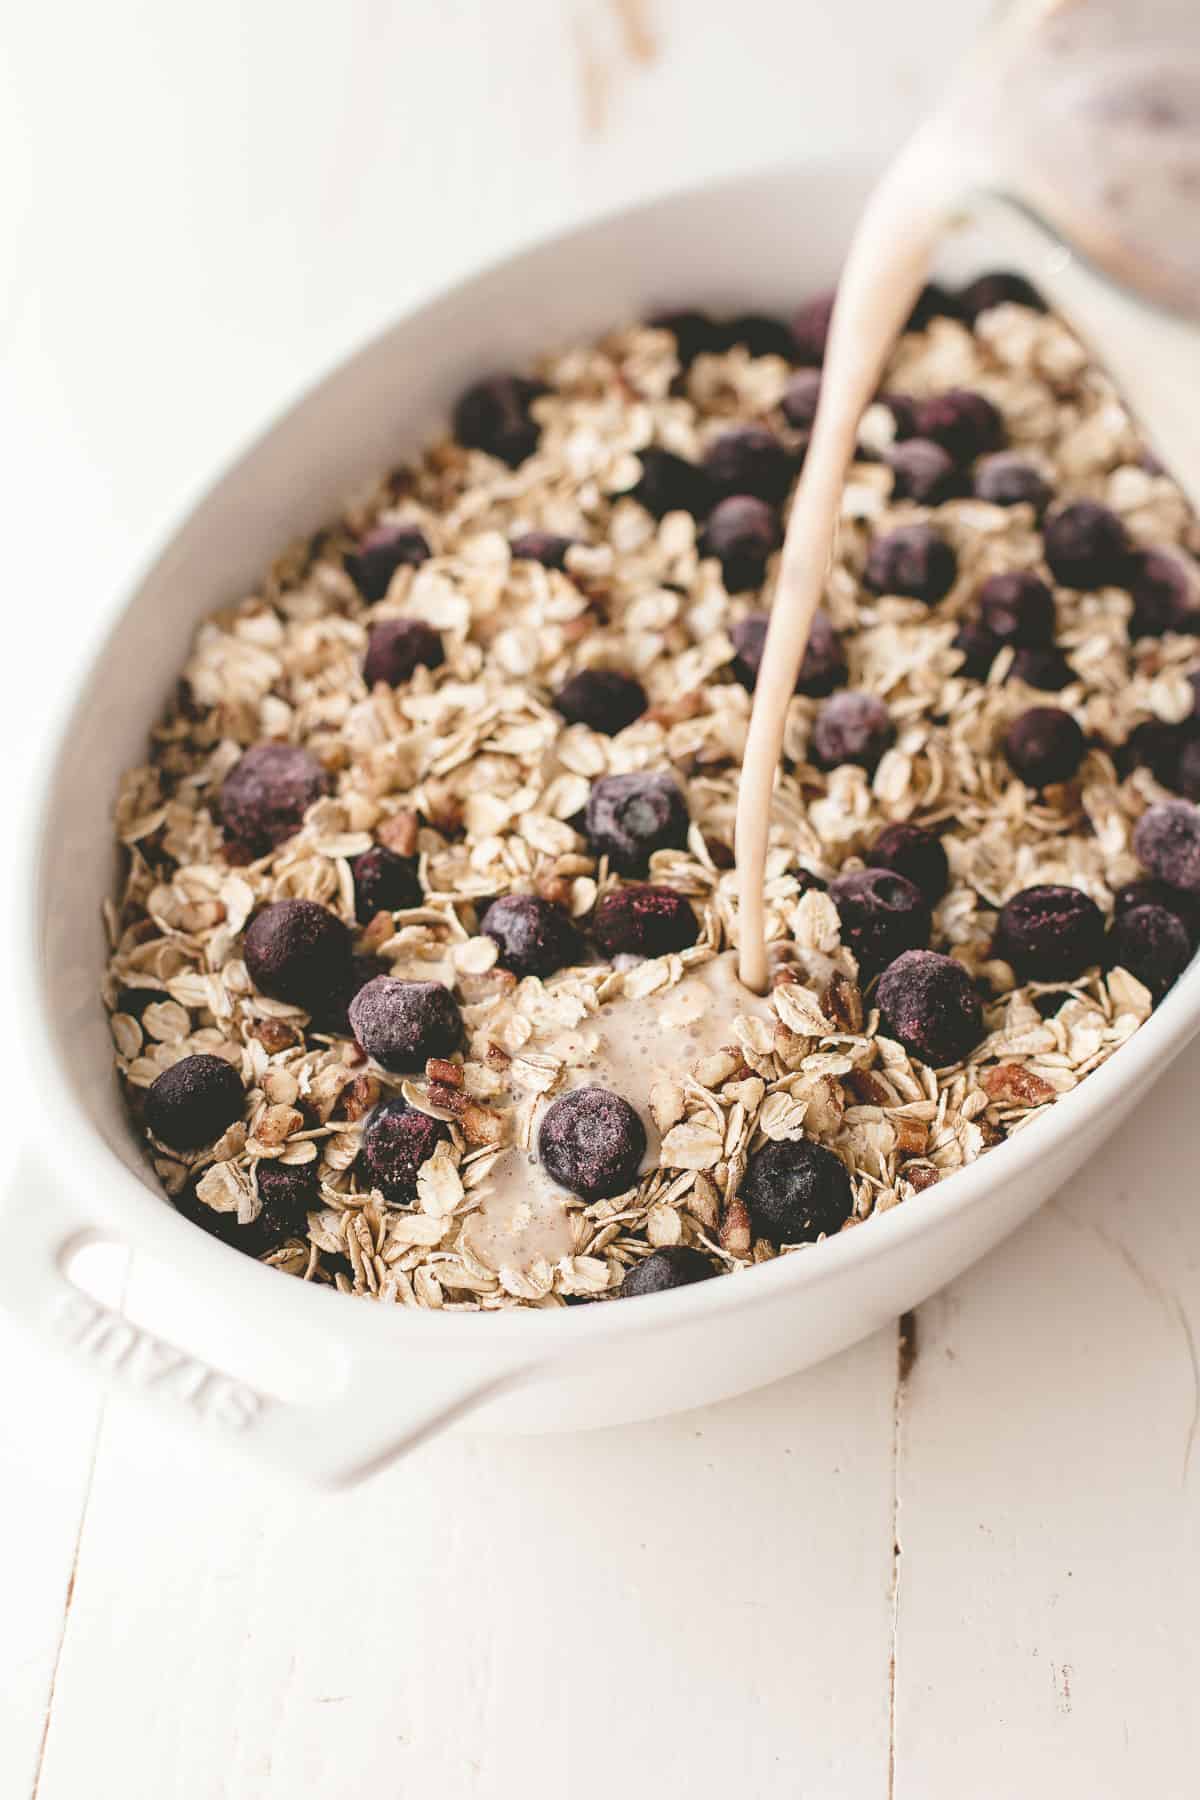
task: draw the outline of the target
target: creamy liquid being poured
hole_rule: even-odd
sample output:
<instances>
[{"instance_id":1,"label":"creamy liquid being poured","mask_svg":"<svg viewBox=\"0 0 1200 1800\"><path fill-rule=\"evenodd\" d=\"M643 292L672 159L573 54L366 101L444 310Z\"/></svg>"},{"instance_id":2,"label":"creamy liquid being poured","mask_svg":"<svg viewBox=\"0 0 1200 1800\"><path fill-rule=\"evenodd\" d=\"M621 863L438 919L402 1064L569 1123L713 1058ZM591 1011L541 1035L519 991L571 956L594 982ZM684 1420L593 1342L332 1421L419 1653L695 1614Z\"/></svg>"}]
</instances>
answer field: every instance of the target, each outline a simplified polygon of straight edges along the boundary
<instances>
[{"instance_id":1,"label":"creamy liquid being poured","mask_svg":"<svg viewBox=\"0 0 1200 1800\"><path fill-rule=\"evenodd\" d=\"M1200 321L1200 0L1034 0L1012 8L963 72L942 109L924 125L878 185L867 206L842 272L829 336L813 433L788 523L739 787L735 843L738 888L741 980L756 993L765 988L764 881L772 788L782 749L786 716L829 567L842 489L862 414L929 269L933 248L956 205L973 191L1011 194L1114 277ZM1146 383L1146 422L1153 426L1150 376ZM1200 360L1200 329L1192 346L1192 373ZM1173 374L1176 387L1189 371L1183 365Z\"/></svg>"}]
</instances>

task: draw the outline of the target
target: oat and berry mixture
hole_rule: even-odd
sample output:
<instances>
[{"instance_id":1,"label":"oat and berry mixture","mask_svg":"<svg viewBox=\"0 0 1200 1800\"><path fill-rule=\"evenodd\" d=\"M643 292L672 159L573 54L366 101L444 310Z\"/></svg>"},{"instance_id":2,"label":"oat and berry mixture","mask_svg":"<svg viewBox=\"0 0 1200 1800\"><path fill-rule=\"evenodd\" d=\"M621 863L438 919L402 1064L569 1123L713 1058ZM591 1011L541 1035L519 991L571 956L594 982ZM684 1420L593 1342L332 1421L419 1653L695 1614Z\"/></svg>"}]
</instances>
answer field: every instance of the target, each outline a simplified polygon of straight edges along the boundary
<instances>
[{"instance_id":1,"label":"oat and berry mixture","mask_svg":"<svg viewBox=\"0 0 1200 1800\"><path fill-rule=\"evenodd\" d=\"M550 1306L660 1291L766 1260L905 1203L1038 1116L1132 1035L1188 963L1200 928L1200 527L1074 336L1018 277L993 274L956 293L927 288L862 428L843 502L839 554L796 688L777 793L766 892L775 984L762 999L736 986L733 827L739 770L787 503L814 415L830 300L819 295L789 320L679 312L546 357L534 375L496 376L463 395L448 435L280 558L253 592L201 627L146 765L125 777L116 812L128 875L108 914L111 954L104 986L123 1089L157 1175L177 1208L207 1231L296 1277L425 1308Z\"/></svg>"}]
</instances>

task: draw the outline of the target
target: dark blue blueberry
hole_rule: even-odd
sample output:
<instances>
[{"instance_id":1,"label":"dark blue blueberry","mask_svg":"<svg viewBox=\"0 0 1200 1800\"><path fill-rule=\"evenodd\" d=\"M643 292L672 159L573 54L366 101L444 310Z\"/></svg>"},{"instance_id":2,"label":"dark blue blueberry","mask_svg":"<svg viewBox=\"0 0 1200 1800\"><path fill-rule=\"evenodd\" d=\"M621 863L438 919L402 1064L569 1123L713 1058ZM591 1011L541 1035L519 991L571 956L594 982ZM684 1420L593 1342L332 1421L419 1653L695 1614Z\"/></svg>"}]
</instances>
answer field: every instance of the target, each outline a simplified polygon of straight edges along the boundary
<instances>
[{"instance_id":1,"label":"dark blue blueberry","mask_svg":"<svg viewBox=\"0 0 1200 1800\"><path fill-rule=\"evenodd\" d=\"M751 1156L739 1192L748 1210L754 1234L778 1246L810 1242L839 1231L853 1210L853 1196L847 1169L832 1151L807 1139L770 1142Z\"/></svg>"},{"instance_id":2,"label":"dark blue blueberry","mask_svg":"<svg viewBox=\"0 0 1200 1800\"><path fill-rule=\"evenodd\" d=\"M552 1102L544 1114L538 1132L538 1160L554 1182L589 1202L613 1197L634 1186L647 1144L645 1128L634 1108L619 1095L597 1086L572 1089Z\"/></svg>"},{"instance_id":3,"label":"dark blue blueberry","mask_svg":"<svg viewBox=\"0 0 1200 1800\"><path fill-rule=\"evenodd\" d=\"M365 601L373 604L383 599L397 570L405 566L418 566L428 560L431 553L427 539L417 525L381 524L369 531L345 558L345 567Z\"/></svg>"},{"instance_id":4,"label":"dark blue blueberry","mask_svg":"<svg viewBox=\"0 0 1200 1800\"><path fill-rule=\"evenodd\" d=\"M695 912L685 896L670 888L646 884L611 890L598 902L593 915L591 934L606 955L630 954L647 957L657 957L688 948L697 941L699 930Z\"/></svg>"},{"instance_id":5,"label":"dark blue blueberry","mask_svg":"<svg viewBox=\"0 0 1200 1800\"><path fill-rule=\"evenodd\" d=\"M1103 959L1104 917L1094 902L1083 891L1067 885L1043 884L1024 889L1008 899L999 913L993 946L994 954L1009 962L1020 980L1051 981L1072 980Z\"/></svg>"},{"instance_id":6,"label":"dark blue blueberry","mask_svg":"<svg viewBox=\"0 0 1200 1800\"><path fill-rule=\"evenodd\" d=\"M1081 589L1126 585L1131 573L1131 547L1123 522L1111 510L1095 502L1080 500L1062 507L1046 520L1043 530L1043 545L1046 562L1055 578L1065 586Z\"/></svg>"},{"instance_id":7,"label":"dark blue blueberry","mask_svg":"<svg viewBox=\"0 0 1200 1800\"><path fill-rule=\"evenodd\" d=\"M363 1050L385 1069L397 1073L421 1071L430 1058L448 1058L460 1047L463 1025L458 1005L449 989L438 981L409 981L382 975L361 986L349 1004L349 1023L355 1039Z\"/></svg>"},{"instance_id":8,"label":"dark blue blueberry","mask_svg":"<svg viewBox=\"0 0 1200 1800\"><path fill-rule=\"evenodd\" d=\"M583 724L604 735L613 736L625 729L643 715L648 705L647 694L635 677L619 671L603 669L584 669L568 679L553 700L554 707L569 724Z\"/></svg>"},{"instance_id":9,"label":"dark blue blueberry","mask_svg":"<svg viewBox=\"0 0 1200 1800\"><path fill-rule=\"evenodd\" d=\"M242 1080L228 1061L208 1053L183 1057L156 1078L145 1095L144 1121L156 1138L173 1149L187 1152L212 1143L242 1114L244 1094Z\"/></svg>"},{"instance_id":10,"label":"dark blue blueberry","mask_svg":"<svg viewBox=\"0 0 1200 1800\"><path fill-rule=\"evenodd\" d=\"M270 904L256 915L244 933L244 960L252 981L259 992L318 1014L348 986L352 956L351 933L335 913L313 901L289 899Z\"/></svg>"},{"instance_id":11,"label":"dark blue blueberry","mask_svg":"<svg viewBox=\"0 0 1200 1800\"><path fill-rule=\"evenodd\" d=\"M453 423L455 435L464 446L486 452L514 469L537 449L540 432L530 413L531 402L546 390L541 384L518 376L500 375L482 380L466 391L455 406Z\"/></svg>"},{"instance_id":12,"label":"dark blue blueberry","mask_svg":"<svg viewBox=\"0 0 1200 1800\"><path fill-rule=\"evenodd\" d=\"M1086 742L1082 729L1071 714L1058 707L1038 706L1027 710L1012 722L1004 738L1004 753L1015 774L1030 787L1040 789L1048 785L1068 781L1077 773L1086 749Z\"/></svg>"},{"instance_id":13,"label":"dark blue blueberry","mask_svg":"<svg viewBox=\"0 0 1200 1800\"><path fill-rule=\"evenodd\" d=\"M924 947L928 942L932 924L929 903L912 881L888 868L867 868L837 877L829 886L829 894L837 909L841 927L841 940L854 952L864 983L906 950Z\"/></svg>"},{"instance_id":14,"label":"dark blue blueberry","mask_svg":"<svg viewBox=\"0 0 1200 1800\"><path fill-rule=\"evenodd\" d=\"M876 992L883 1031L934 1069L963 1060L985 1035L980 997L965 967L954 959L921 948L903 952L882 974Z\"/></svg>"},{"instance_id":15,"label":"dark blue blueberry","mask_svg":"<svg viewBox=\"0 0 1200 1800\"><path fill-rule=\"evenodd\" d=\"M402 856L381 845L375 845L354 859L350 866L354 884L356 917L360 923L367 924L377 913L405 910L421 905L424 897L418 874L418 858L410 856Z\"/></svg>"},{"instance_id":16,"label":"dark blue blueberry","mask_svg":"<svg viewBox=\"0 0 1200 1800\"><path fill-rule=\"evenodd\" d=\"M626 1273L617 1297L632 1297L663 1292L711 1278L717 1273L711 1262L697 1249L682 1245L661 1248L631 1267Z\"/></svg>"},{"instance_id":17,"label":"dark blue blueberry","mask_svg":"<svg viewBox=\"0 0 1200 1800\"><path fill-rule=\"evenodd\" d=\"M408 1106L403 1099L396 1097L381 1102L370 1114L364 1127L358 1165L361 1180L367 1188L378 1188L391 1203L407 1204L415 1200L419 1168L432 1157L439 1142L448 1141L450 1134L446 1124Z\"/></svg>"},{"instance_id":18,"label":"dark blue blueberry","mask_svg":"<svg viewBox=\"0 0 1200 1800\"><path fill-rule=\"evenodd\" d=\"M932 604L944 597L954 584L957 574L957 558L951 545L927 524L915 524L896 528L873 539L868 555L864 578L867 586L875 592L911 597Z\"/></svg>"},{"instance_id":19,"label":"dark blue blueberry","mask_svg":"<svg viewBox=\"0 0 1200 1800\"><path fill-rule=\"evenodd\" d=\"M894 740L895 730L885 704L876 696L855 691L836 693L823 704L814 723L810 745L810 754L817 767L828 770L844 764L858 765L871 773Z\"/></svg>"},{"instance_id":20,"label":"dark blue blueberry","mask_svg":"<svg viewBox=\"0 0 1200 1800\"><path fill-rule=\"evenodd\" d=\"M251 858L264 855L298 831L309 806L331 791L331 779L312 755L302 747L280 742L264 742L248 748L222 785L220 801L221 821L225 838Z\"/></svg>"},{"instance_id":21,"label":"dark blue blueberry","mask_svg":"<svg viewBox=\"0 0 1200 1800\"><path fill-rule=\"evenodd\" d=\"M569 916L560 906L534 895L510 894L494 900L481 917L480 931L498 945L500 966L521 978L531 976L544 978L562 968L583 960L584 948L580 934Z\"/></svg>"}]
</instances>

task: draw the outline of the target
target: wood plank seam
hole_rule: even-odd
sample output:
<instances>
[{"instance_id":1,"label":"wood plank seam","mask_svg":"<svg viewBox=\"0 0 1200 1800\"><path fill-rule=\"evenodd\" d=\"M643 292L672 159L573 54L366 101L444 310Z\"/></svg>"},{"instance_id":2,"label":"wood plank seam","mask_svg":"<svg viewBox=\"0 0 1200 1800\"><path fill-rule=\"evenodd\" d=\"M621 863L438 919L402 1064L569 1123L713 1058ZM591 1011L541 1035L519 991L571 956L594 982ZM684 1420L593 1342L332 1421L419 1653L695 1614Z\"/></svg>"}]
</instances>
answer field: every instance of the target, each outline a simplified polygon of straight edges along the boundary
<instances>
[{"instance_id":1,"label":"wood plank seam","mask_svg":"<svg viewBox=\"0 0 1200 1800\"><path fill-rule=\"evenodd\" d=\"M94 1427L86 1480L71 1564L65 1589L62 1620L49 1680L42 1732L39 1743L30 1800L38 1800L52 1717L56 1688L64 1651L75 1589L84 1532L93 1489L107 1404L102 1402Z\"/></svg>"},{"instance_id":2,"label":"wood plank seam","mask_svg":"<svg viewBox=\"0 0 1200 1800\"><path fill-rule=\"evenodd\" d=\"M897 1359L893 1414L892 1451L892 1554L890 1600L890 1632L887 1800L894 1800L896 1764L896 1718L899 1618L902 1550L899 1524L900 1502L900 1475L904 1413L909 1380L918 1355L918 1315L913 1311L900 1316L897 1327Z\"/></svg>"}]
</instances>

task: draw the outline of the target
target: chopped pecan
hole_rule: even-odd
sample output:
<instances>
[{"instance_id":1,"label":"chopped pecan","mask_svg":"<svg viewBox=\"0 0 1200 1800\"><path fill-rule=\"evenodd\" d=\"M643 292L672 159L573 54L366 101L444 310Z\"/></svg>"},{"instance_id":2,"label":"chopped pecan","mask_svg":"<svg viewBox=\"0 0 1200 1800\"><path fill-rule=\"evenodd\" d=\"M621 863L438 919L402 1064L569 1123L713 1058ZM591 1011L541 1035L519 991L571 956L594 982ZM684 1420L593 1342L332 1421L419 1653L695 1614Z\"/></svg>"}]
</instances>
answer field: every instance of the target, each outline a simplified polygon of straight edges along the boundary
<instances>
[{"instance_id":1,"label":"chopped pecan","mask_svg":"<svg viewBox=\"0 0 1200 1800\"><path fill-rule=\"evenodd\" d=\"M1042 1078L1015 1062L999 1064L982 1075L982 1085L991 1100L999 1104L1033 1107L1054 1099L1056 1090Z\"/></svg>"},{"instance_id":2,"label":"chopped pecan","mask_svg":"<svg viewBox=\"0 0 1200 1800\"><path fill-rule=\"evenodd\" d=\"M918 1192L924 1191L940 1180L940 1170L928 1164L907 1165L903 1171L903 1178Z\"/></svg>"},{"instance_id":3,"label":"chopped pecan","mask_svg":"<svg viewBox=\"0 0 1200 1800\"><path fill-rule=\"evenodd\" d=\"M858 1104L886 1107L895 1104L895 1096L880 1078L868 1070L855 1068L847 1072L842 1079Z\"/></svg>"},{"instance_id":4,"label":"chopped pecan","mask_svg":"<svg viewBox=\"0 0 1200 1800\"><path fill-rule=\"evenodd\" d=\"M426 1064L426 1076L430 1082L453 1088L461 1088L463 1084L463 1070L461 1065L439 1058L429 1058Z\"/></svg>"},{"instance_id":5,"label":"chopped pecan","mask_svg":"<svg viewBox=\"0 0 1200 1800\"><path fill-rule=\"evenodd\" d=\"M346 1119L353 1122L364 1117L378 1102L380 1095L380 1084L377 1078L369 1074L362 1074L350 1081L343 1091L341 1098L341 1109Z\"/></svg>"},{"instance_id":6,"label":"chopped pecan","mask_svg":"<svg viewBox=\"0 0 1200 1800\"><path fill-rule=\"evenodd\" d=\"M536 892L542 899L570 911L572 893L570 881L560 876L551 875L539 878L535 883Z\"/></svg>"},{"instance_id":7,"label":"chopped pecan","mask_svg":"<svg viewBox=\"0 0 1200 1800\"><path fill-rule=\"evenodd\" d=\"M300 1041L299 1034L290 1026L284 1022L273 1018L264 1018L254 1022L249 1028L249 1034L262 1044L270 1056L297 1045Z\"/></svg>"},{"instance_id":8,"label":"chopped pecan","mask_svg":"<svg viewBox=\"0 0 1200 1800\"><path fill-rule=\"evenodd\" d=\"M430 1103L461 1118L471 1104L460 1088L431 1080L428 1089L428 1096Z\"/></svg>"},{"instance_id":9,"label":"chopped pecan","mask_svg":"<svg viewBox=\"0 0 1200 1800\"><path fill-rule=\"evenodd\" d=\"M834 1023L849 1033L856 1034L861 1032L863 1024L863 1007L861 991L857 983L841 970L835 970L822 1000L823 1010Z\"/></svg>"},{"instance_id":10,"label":"chopped pecan","mask_svg":"<svg viewBox=\"0 0 1200 1800\"><path fill-rule=\"evenodd\" d=\"M891 1120L896 1136L896 1149L902 1155L924 1154L928 1146L928 1127L922 1120L906 1115L892 1116Z\"/></svg>"},{"instance_id":11,"label":"chopped pecan","mask_svg":"<svg viewBox=\"0 0 1200 1800\"><path fill-rule=\"evenodd\" d=\"M673 701L660 703L648 709L643 716L644 720L651 721L667 727L696 717L706 707L703 696L699 689L692 689Z\"/></svg>"},{"instance_id":12,"label":"chopped pecan","mask_svg":"<svg viewBox=\"0 0 1200 1800\"><path fill-rule=\"evenodd\" d=\"M467 1102L459 1116L459 1122L464 1135L469 1142L480 1145L498 1146L503 1140L503 1122L497 1115L472 1102Z\"/></svg>"},{"instance_id":13,"label":"chopped pecan","mask_svg":"<svg viewBox=\"0 0 1200 1800\"><path fill-rule=\"evenodd\" d=\"M411 856L416 854L419 825L418 815L413 809L403 808L392 814L377 825L375 834L379 842L398 855Z\"/></svg>"},{"instance_id":14,"label":"chopped pecan","mask_svg":"<svg viewBox=\"0 0 1200 1800\"><path fill-rule=\"evenodd\" d=\"M748 1211L743 1201L735 1194L727 1200L723 1210L719 1239L722 1248L732 1255L745 1256L751 1251L752 1233Z\"/></svg>"}]
</instances>

